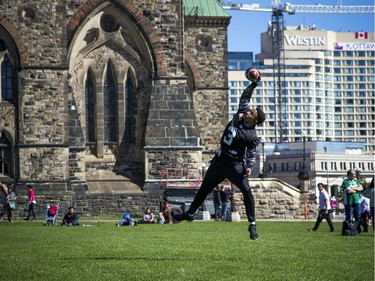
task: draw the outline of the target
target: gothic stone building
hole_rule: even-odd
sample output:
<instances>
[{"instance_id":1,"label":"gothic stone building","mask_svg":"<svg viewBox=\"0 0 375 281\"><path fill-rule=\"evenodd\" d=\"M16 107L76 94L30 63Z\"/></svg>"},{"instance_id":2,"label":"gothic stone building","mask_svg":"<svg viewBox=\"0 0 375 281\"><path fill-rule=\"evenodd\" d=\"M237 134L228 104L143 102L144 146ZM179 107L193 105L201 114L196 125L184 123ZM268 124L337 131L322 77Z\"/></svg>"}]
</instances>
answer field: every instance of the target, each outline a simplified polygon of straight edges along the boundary
<instances>
[{"instance_id":1,"label":"gothic stone building","mask_svg":"<svg viewBox=\"0 0 375 281\"><path fill-rule=\"evenodd\" d=\"M0 42L1 90L0 111L1 153L0 172L3 180L17 181L19 194L26 194L26 184L31 183L42 201L46 198L65 200L81 208L81 212L94 213L83 200L104 200L109 193L112 200L128 198L129 202L140 201L134 212L144 209L143 203L157 205L161 173L168 168L184 169L191 174L198 174L201 163L207 163L217 148L222 128L227 120L227 29L230 17L215 0L34 0L0 0ZM130 199L125 194L136 194Z\"/></svg>"}]
</instances>

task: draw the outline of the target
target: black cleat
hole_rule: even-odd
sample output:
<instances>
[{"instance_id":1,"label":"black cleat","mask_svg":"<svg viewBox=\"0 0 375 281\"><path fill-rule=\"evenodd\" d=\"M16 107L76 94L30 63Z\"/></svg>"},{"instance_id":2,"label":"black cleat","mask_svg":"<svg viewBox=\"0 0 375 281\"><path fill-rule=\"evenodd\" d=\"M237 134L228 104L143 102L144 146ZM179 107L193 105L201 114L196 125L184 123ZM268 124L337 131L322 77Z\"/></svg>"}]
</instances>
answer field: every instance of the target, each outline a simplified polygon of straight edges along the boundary
<instances>
[{"instance_id":1,"label":"black cleat","mask_svg":"<svg viewBox=\"0 0 375 281\"><path fill-rule=\"evenodd\" d=\"M251 224L251 226L250 224L248 230L250 233L250 239L255 240L259 240L259 237L256 230L256 226L255 224Z\"/></svg>"},{"instance_id":2,"label":"black cleat","mask_svg":"<svg viewBox=\"0 0 375 281\"><path fill-rule=\"evenodd\" d=\"M195 215L194 214L190 214L186 212L181 214L175 213L177 212L172 212L172 216L175 221L179 222L185 220L190 221L190 222L194 221L195 217Z\"/></svg>"}]
</instances>

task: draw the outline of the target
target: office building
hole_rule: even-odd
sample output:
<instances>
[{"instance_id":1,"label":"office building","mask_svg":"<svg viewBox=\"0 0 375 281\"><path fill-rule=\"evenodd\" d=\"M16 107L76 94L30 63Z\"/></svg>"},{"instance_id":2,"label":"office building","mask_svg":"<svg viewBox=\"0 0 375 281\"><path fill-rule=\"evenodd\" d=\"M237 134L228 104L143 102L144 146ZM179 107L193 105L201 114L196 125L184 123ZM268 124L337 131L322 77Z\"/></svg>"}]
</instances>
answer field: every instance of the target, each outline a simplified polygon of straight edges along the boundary
<instances>
[{"instance_id":1,"label":"office building","mask_svg":"<svg viewBox=\"0 0 375 281\"><path fill-rule=\"evenodd\" d=\"M262 82L253 97L254 105L262 107L269 117L262 127L257 128L258 134L265 138L265 142L298 142L302 140L302 135L305 134L307 141L323 141L360 142L365 144L365 153L373 154L375 147L375 140L374 136L375 128L375 52L374 33L366 32L336 32L324 30L317 30L315 26L311 27L297 26L299 27L287 27L284 33L284 51L282 55L285 57L285 90L281 93L274 83L271 36L267 31L261 34L261 52L256 55L254 64L262 73ZM239 98L243 89L250 83L245 78L243 69L229 70L229 118L236 112Z\"/></svg>"}]
</instances>

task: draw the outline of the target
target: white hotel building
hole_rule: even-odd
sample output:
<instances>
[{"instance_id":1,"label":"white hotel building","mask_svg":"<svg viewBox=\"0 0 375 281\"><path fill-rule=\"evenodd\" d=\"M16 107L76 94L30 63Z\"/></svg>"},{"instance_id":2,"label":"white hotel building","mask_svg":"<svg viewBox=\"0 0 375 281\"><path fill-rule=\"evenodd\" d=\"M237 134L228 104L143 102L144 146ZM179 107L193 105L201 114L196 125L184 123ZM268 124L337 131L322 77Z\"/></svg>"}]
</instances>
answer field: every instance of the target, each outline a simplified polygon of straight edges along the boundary
<instances>
[{"instance_id":1,"label":"white hotel building","mask_svg":"<svg viewBox=\"0 0 375 281\"><path fill-rule=\"evenodd\" d=\"M282 142L280 142L278 106L278 95L275 91L273 75L272 42L268 32L261 33L261 53L257 54L253 65L262 71L262 82L257 88L252 99L254 106L261 106L267 115L267 121L257 129L258 136L262 137L263 145L258 146L258 165L254 171L254 178L263 173L268 176L279 178L295 186L299 184L297 176L301 170L303 159L302 141L304 132L306 139L306 168L310 175L311 192L316 192L316 184L321 181L329 186L340 185L349 167L358 170L368 183L374 175L375 139L375 52L374 33L338 32L328 31L305 27L288 27L284 32L285 66L285 94L282 98L282 117L283 127ZM229 53L229 119L237 110L239 97L245 87L249 84L244 75L244 62L253 62L252 53L235 53Z\"/></svg>"},{"instance_id":2,"label":"white hotel building","mask_svg":"<svg viewBox=\"0 0 375 281\"><path fill-rule=\"evenodd\" d=\"M374 33L362 32L335 32L306 27L288 27L284 32L285 66L285 93L282 97L282 119L278 114L278 94L275 90L273 75L272 43L268 32L261 33L261 53L257 54L254 65L262 71L262 82L253 96L254 105L261 106L267 114L268 118L264 125L258 128L258 135L263 136L266 142L278 142L281 134L282 142L296 142L301 141L303 130L308 141L325 141L358 142L365 143L365 154L373 154L375 150L375 52ZM230 117L236 112L240 95L249 82L244 78L244 69L234 70L229 62L229 113ZM283 125L278 124L281 119Z\"/></svg>"}]
</instances>

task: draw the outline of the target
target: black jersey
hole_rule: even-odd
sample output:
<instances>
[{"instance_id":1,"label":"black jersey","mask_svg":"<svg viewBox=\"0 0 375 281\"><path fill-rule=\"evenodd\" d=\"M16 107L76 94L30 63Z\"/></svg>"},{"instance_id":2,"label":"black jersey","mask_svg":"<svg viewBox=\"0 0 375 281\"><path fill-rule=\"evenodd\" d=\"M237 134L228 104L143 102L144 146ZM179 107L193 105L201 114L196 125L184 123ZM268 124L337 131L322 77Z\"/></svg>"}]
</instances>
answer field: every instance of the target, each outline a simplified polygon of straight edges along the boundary
<instances>
[{"instance_id":1,"label":"black jersey","mask_svg":"<svg viewBox=\"0 0 375 281\"><path fill-rule=\"evenodd\" d=\"M238 120L238 116L228 123L225 129L220 142L220 149L219 154L222 153L232 158L240 161L244 159L246 160L247 167L253 169L255 161L256 151L256 146L260 143L258 138L254 127L247 127L243 124L242 120Z\"/></svg>"},{"instance_id":2,"label":"black jersey","mask_svg":"<svg viewBox=\"0 0 375 281\"><path fill-rule=\"evenodd\" d=\"M247 127L239 116L239 112L242 112L250 109L249 102L252 96L254 90L257 85L256 83L251 83L243 92L240 99L238 112L233 118L227 125L223 133L220 143L219 155L222 153L230 157L239 161L246 159L247 167L253 169L255 161L256 153L256 147L260 142L257 136L256 132L255 127Z\"/></svg>"}]
</instances>

